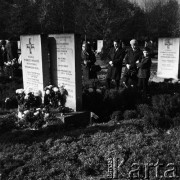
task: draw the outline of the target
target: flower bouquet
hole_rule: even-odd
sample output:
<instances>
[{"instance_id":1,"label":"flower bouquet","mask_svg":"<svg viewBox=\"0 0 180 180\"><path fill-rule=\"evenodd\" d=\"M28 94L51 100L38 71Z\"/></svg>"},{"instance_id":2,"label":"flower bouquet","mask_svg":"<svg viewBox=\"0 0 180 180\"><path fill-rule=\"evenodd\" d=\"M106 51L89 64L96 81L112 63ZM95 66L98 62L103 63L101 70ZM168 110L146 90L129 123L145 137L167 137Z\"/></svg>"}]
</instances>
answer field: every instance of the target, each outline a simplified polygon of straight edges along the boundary
<instances>
[{"instance_id":1,"label":"flower bouquet","mask_svg":"<svg viewBox=\"0 0 180 180\"><path fill-rule=\"evenodd\" d=\"M9 61L5 62L4 63L5 67L5 71L7 75L8 76L10 77L8 78L12 78L14 73L14 70L18 68L18 63L16 59L16 58L13 59Z\"/></svg>"},{"instance_id":2,"label":"flower bouquet","mask_svg":"<svg viewBox=\"0 0 180 180\"><path fill-rule=\"evenodd\" d=\"M73 112L73 109L66 107L65 106L66 101L68 93L64 86L58 87L51 85L48 86L44 88L44 103L42 103L42 94L40 91L34 92L25 92L24 89L17 89L16 92L16 98L18 102L18 119L17 126L21 128L25 128L38 129L54 123L57 119L55 115L54 110L57 110L58 113L66 113Z\"/></svg>"}]
</instances>

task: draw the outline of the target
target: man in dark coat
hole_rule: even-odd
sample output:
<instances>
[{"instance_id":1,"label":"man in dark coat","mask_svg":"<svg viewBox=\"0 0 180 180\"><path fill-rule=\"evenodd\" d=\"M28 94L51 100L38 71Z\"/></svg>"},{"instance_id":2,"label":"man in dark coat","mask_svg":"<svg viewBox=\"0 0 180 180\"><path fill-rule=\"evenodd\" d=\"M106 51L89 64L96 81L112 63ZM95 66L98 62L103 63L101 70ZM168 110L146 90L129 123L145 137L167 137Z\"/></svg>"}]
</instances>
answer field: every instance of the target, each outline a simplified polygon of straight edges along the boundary
<instances>
[{"instance_id":1,"label":"man in dark coat","mask_svg":"<svg viewBox=\"0 0 180 180\"><path fill-rule=\"evenodd\" d=\"M6 45L6 41L4 40L2 40L0 46L0 61L1 73L3 76L4 72L4 63L7 62L7 54L5 46Z\"/></svg>"},{"instance_id":2,"label":"man in dark coat","mask_svg":"<svg viewBox=\"0 0 180 180\"><path fill-rule=\"evenodd\" d=\"M151 61L150 53L150 49L147 47L146 46L143 50L143 56L141 60L136 62L137 63L138 71L138 87L141 92L142 90L143 95L147 96L146 95L148 90L148 82L150 75Z\"/></svg>"},{"instance_id":3,"label":"man in dark coat","mask_svg":"<svg viewBox=\"0 0 180 180\"><path fill-rule=\"evenodd\" d=\"M95 63L96 62L96 58L94 53L91 48L91 45L88 43L84 43L83 42L82 47L81 55L82 63L83 79L86 81L90 79L96 79L97 77L97 76L96 72L92 72L91 69Z\"/></svg>"},{"instance_id":4,"label":"man in dark coat","mask_svg":"<svg viewBox=\"0 0 180 180\"><path fill-rule=\"evenodd\" d=\"M137 85L137 67L136 62L141 60L139 59L141 59L143 54L139 47L138 48L138 44L137 40L133 39L130 41L131 49L128 50L126 55L125 58L125 65L126 65L123 77L122 79L123 83L126 87L130 85L132 86Z\"/></svg>"},{"instance_id":5,"label":"man in dark coat","mask_svg":"<svg viewBox=\"0 0 180 180\"><path fill-rule=\"evenodd\" d=\"M116 89L120 88L119 87L121 75L122 68L122 64L125 54L125 52L123 48L122 50L121 42L118 40L114 40L113 43L114 47L110 49L110 51L108 55L109 64L108 65L107 77L106 80L107 84L107 88L110 89L111 87L111 81L115 81L116 85Z\"/></svg>"}]
</instances>

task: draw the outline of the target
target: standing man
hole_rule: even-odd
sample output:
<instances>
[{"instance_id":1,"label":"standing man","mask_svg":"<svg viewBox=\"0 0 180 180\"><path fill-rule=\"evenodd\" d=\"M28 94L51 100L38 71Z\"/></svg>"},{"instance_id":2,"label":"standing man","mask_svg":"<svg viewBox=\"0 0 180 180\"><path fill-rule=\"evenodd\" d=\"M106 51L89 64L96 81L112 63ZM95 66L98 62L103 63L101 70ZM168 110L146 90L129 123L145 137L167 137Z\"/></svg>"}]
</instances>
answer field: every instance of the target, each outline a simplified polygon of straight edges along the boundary
<instances>
[{"instance_id":1,"label":"standing man","mask_svg":"<svg viewBox=\"0 0 180 180\"><path fill-rule=\"evenodd\" d=\"M96 60L95 54L94 53L91 48L91 44L87 43L83 43L82 46L81 56L82 62L83 78L86 81L90 79L94 79L98 77L97 76L96 72L92 72L91 69L94 64L95 64Z\"/></svg>"},{"instance_id":2,"label":"standing man","mask_svg":"<svg viewBox=\"0 0 180 180\"><path fill-rule=\"evenodd\" d=\"M107 84L107 88L110 89L111 87L111 81L115 81L116 85L116 89L118 90L120 82L122 68L122 64L125 54L125 52L123 48L122 49L121 41L117 40L115 40L114 39L113 44L114 47L110 49L110 51L107 57L109 61L107 74L107 78L106 80Z\"/></svg>"},{"instance_id":3,"label":"standing man","mask_svg":"<svg viewBox=\"0 0 180 180\"><path fill-rule=\"evenodd\" d=\"M130 42L131 47L127 52L126 56L125 57L125 65L126 65L123 77L123 83L126 87L130 85L132 86L137 85L137 67L136 62L141 60L143 54L139 47L138 48L138 43L136 39L132 39Z\"/></svg>"},{"instance_id":4,"label":"standing man","mask_svg":"<svg viewBox=\"0 0 180 180\"><path fill-rule=\"evenodd\" d=\"M1 71L1 75L4 75L4 63L7 62L7 54L5 46L6 45L6 41L4 40L1 41L0 50L0 63Z\"/></svg>"}]
</instances>

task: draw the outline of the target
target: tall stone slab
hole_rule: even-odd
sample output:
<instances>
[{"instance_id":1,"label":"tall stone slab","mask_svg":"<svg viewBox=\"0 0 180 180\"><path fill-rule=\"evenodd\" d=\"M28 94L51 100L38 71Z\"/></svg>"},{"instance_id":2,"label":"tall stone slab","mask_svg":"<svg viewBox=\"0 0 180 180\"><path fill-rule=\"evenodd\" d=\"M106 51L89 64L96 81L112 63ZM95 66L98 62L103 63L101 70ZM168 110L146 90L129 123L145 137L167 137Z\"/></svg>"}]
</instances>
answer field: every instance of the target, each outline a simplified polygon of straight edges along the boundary
<instances>
[{"instance_id":1,"label":"tall stone slab","mask_svg":"<svg viewBox=\"0 0 180 180\"><path fill-rule=\"evenodd\" d=\"M158 43L158 65L157 76L163 78L165 78L170 79L168 78L178 79L180 74L179 72L179 68L180 50L180 38L159 38Z\"/></svg>"},{"instance_id":2,"label":"tall stone slab","mask_svg":"<svg viewBox=\"0 0 180 180\"><path fill-rule=\"evenodd\" d=\"M103 40L97 40L97 52L101 52L101 51L103 47Z\"/></svg>"},{"instance_id":3,"label":"tall stone slab","mask_svg":"<svg viewBox=\"0 0 180 180\"><path fill-rule=\"evenodd\" d=\"M52 84L53 84L60 87L60 86L64 85L68 93L66 104L66 108L67 107L74 109L74 111L80 111L82 108L82 80L81 59L81 45L80 36L73 34L52 34L54 35L49 35L50 56L51 62L51 74L52 80L51 78Z\"/></svg>"},{"instance_id":4,"label":"tall stone slab","mask_svg":"<svg viewBox=\"0 0 180 180\"><path fill-rule=\"evenodd\" d=\"M43 94L43 90L45 86L49 85L50 79L49 71L48 54L48 40L46 35L22 35L21 37L20 35L21 49L22 66L23 72L23 80L24 90L34 92L40 90Z\"/></svg>"}]
</instances>

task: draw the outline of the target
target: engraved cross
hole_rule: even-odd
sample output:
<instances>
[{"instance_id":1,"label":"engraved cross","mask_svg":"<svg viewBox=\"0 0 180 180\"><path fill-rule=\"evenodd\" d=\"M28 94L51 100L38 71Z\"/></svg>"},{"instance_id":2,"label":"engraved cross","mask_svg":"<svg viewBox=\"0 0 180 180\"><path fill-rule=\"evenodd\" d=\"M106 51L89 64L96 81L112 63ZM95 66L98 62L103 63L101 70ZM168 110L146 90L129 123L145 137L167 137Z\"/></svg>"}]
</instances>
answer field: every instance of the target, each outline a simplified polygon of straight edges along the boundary
<instances>
[{"instance_id":1,"label":"engraved cross","mask_svg":"<svg viewBox=\"0 0 180 180\"><path fill-rule=\"evenodd\" d=\"M34 48L34 44L31 43L31 38L29 38L29 44L26 44L28 49L29 49L30 54L32 54L32 53L31 49Z\"/></svg>"},{"instance_id":2,"label":"engraved cross","mask_svg":"<svg viewBox=\"0 0 180 180\"><path fill-rule=\"evenodd\" d=\"M173 45L172 41L171 43L169 39L167 39L165 43L166 46L167 44L167 49L171 48L170 47L170 45Z\"/></svg>"}]
</instances>

